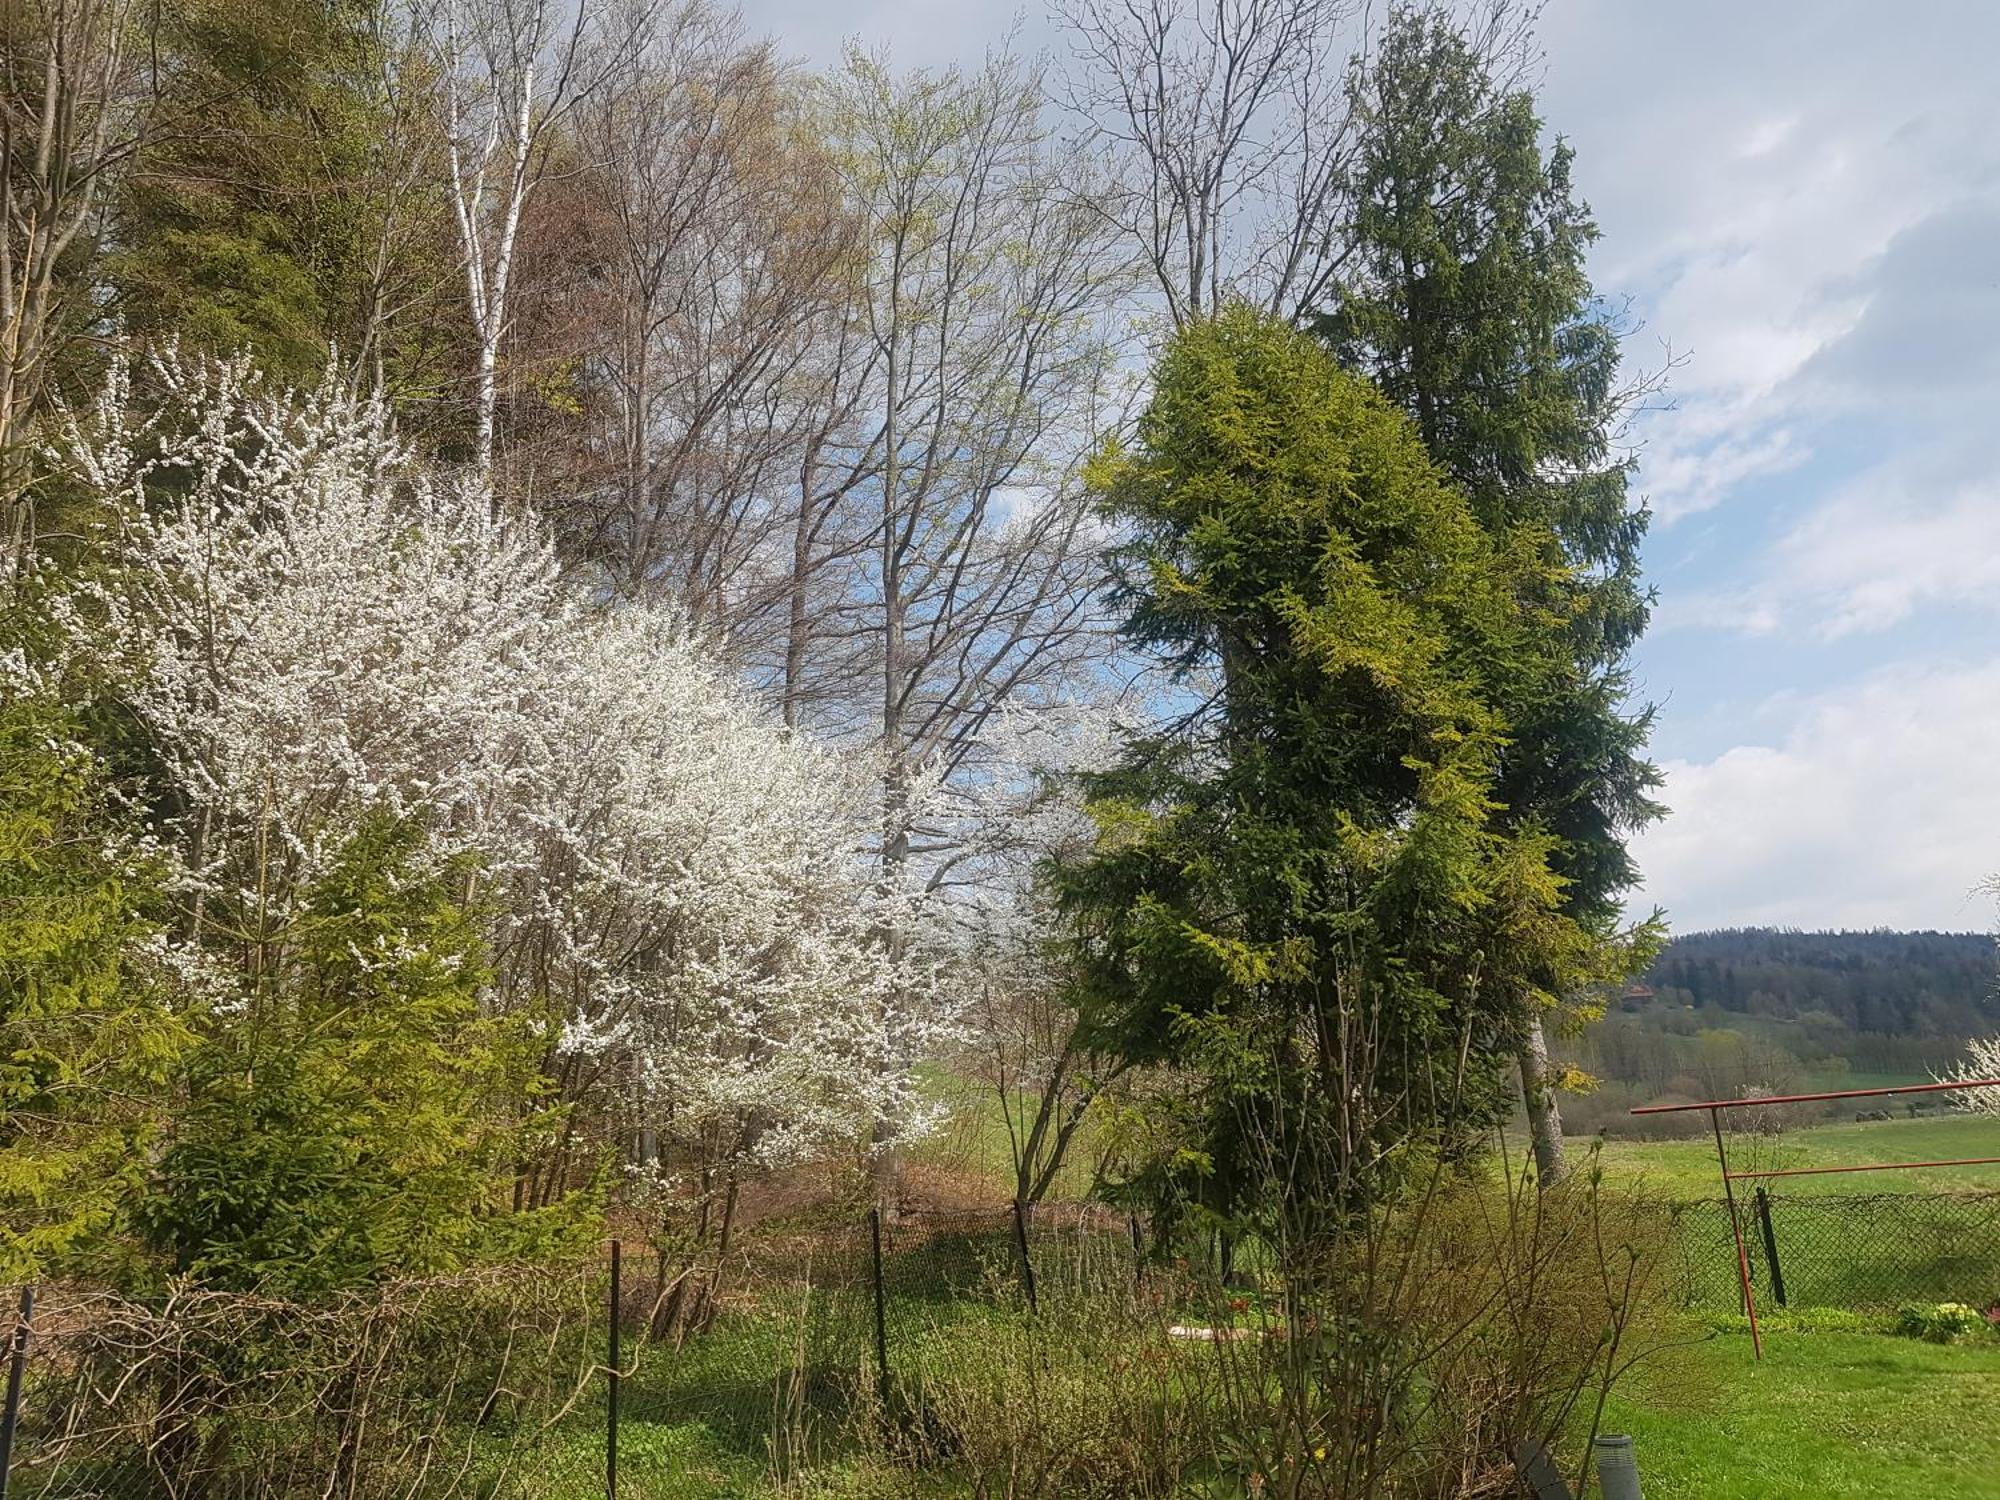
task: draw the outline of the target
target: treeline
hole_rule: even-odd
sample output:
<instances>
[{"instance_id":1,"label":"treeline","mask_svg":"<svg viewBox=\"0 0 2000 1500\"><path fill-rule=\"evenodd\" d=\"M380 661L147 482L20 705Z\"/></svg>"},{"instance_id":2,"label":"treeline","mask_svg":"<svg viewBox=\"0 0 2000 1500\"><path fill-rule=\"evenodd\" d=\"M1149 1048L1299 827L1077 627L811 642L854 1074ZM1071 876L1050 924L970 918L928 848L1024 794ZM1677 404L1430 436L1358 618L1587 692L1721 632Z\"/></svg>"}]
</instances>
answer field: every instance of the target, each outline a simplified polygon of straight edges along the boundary
<instances>
[{"instance_id":1,"label":"treeline","mask_svg":"<svg viewBox=\"0 0 2000 1500\"><path fill-rule=\"evenodd\" d=\"M1676 1007L1711 1008L1751 1017L1823 1026L1831 1020L1855 1032L1904 1037L1961 1039L2000 1020L2000 966L1992 936L1968 933L1868 931L1809 932L1783 929L1733 929L1677 936L1664 950L1643 982L1655 992L1649 999L1626 1001L1619 1010L1639 1013Z\"/></svg>"},{"instance_id":2,"label":"treeline","mask_svg":"<svg viewBox=\"0 0 2000 1500\"><path fill-rule=\"evenodd\" d=\"M1572 1129L1633 1129L1623 1112L1632 1105L1675 1099L1733 1097L1745 1089L1794 1092L1926 1079L1960 1063L1968 1040L2000 1030L2000 967L1993 939L1985 935L1923 931L1816 932L1757 928L1694 933L1672 939L1641 981L1612 1004L1602 1022L1565 1044L1565 1055L1605 1083L1566 1111Z\"/></svg>"},{"instance_id":3,"label":"treeline","mask_svg":"<svg viewBox=\"0 0 2000 1500\"><path fill-rule=\"evenodd\" d=\"M0 1276L79 1265L143 1288L171 1276L295 1293L572 1247L627 1214L669 1259L720 1264L760 1181L796 1169L892 1203L900 1151L930 1123L920 1064L975 1067L1017 1117L1017 1190L1033 1198L1079 1140L1115 1142L1096 1176L1170 1220L1300 1246L1303 1278L1352 1203L1462 1162L1517 1099L1535 1119L1545 1181L1562 1172L1545 1023L1586 1025L1658 941L1622 918L1629 833L1658 814L1626 662L1649 613L1622 423L1650 387L1620 374L1620 328L1583 269L1596 230L1528 89L1531 14L1513 4L1400 6L1380 29L1334 0L1247 0L1211 24L1090 0L1065 7L1072 62L1060 75L1000 51L973 68L909 72L863 52L808 72L707 0L566 7L539 0L36 0L5 12L6 254L0 263L0 496L6 519L0 646ZM1109 1104L1127 1129L1082 1131Z\"/></svg>"}]
</instances>

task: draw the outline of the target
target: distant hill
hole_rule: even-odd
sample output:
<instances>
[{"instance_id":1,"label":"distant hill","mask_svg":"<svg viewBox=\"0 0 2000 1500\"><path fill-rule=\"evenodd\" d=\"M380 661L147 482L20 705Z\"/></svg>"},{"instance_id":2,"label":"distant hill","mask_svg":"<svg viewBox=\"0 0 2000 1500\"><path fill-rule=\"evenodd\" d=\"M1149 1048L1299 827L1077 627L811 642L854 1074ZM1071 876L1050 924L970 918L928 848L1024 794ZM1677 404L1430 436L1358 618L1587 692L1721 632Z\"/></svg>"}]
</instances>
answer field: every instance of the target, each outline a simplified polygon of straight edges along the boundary
<instances>
[{"instance_id":1,"label":"distant hill","mask_svg":"<svg viewBox=\"0 0 2000 1500\"><path fill-rule=\"evenodd\" d=\"M1925 931L1808 932L1782 929L1747 928L1694 933L1674 939L1643 981L1655 994L1630 998L1623 1008L1638 1009L1646 1004L1709 1007L1741 1015L1786 1020L1830 1018L1856 1031L1895 1036L1965 1037L1969 1032L2000 1023L1995 984L2000 975L1994 939L1990 935Z\"/></svg>"},{"instance_id":2,"label":"distant hill","mask_svg":"<svg viewBox=\"0 0 2000 1500\"><path fill-rule=\"evenodd\" d=\"M1614 1001L1602 1021L1558 1045L1559 1054L1604 1081L1596 1093L1564 1103L1571 1129L1627 1128L1624 1111L1633 1104L1680 1098L1730 1097L1750 1087L1786 1092L1918 1081L1958 1060L1967 1037L2000 1033L2000 950L1989 935L1922 931L1809 932L1786 929L1747 928L1694 933L1674 938L1642 982Z\"/></svg>"}]
</instances>

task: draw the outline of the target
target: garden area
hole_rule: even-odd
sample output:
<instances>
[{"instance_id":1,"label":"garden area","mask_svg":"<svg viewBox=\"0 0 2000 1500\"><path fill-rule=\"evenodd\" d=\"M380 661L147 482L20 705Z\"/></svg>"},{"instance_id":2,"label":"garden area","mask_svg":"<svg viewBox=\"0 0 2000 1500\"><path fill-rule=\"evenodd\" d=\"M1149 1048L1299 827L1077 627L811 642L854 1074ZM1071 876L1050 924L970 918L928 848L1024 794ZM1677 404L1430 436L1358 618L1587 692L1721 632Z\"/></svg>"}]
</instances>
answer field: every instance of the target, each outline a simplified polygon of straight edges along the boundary
<instances>
[{"instance_id":1,"label":"garden area","mask_svg":"<svg viewBox=\"0 0 2000 1500\"><path fill-rule=\"evenodd\" d=\"M1654 510L1640 436L1685 360L1631 357L1642 324L1603 259L1533 0L1060 0L926 64L869 37L807 56L722 0L13 0L0 15L0 1286L0 1500L1576 1500L1599 1493L1600 1440L1630 1431L1651 1496L1989 1493L2000 1338L2000 960L1970 933L1788 934L1763 882L1676 941L1642 855L1709 900L1706 848L1741 857L1740 816L1658 835L1691 762L1647 684ZM1791 1079L1934 1078L1964 1106L1790 1112ZM1792 465L1789 436L1741 446L1714 428L1663 472L1761 474ZM1730 1174L1703 1142L1699 1099L1729 1100Z\"/></svg>"},{"instance_id":2,"label":"garden area","mask_svg":"<svg viewBox=\"0 0 2000 1500\"><path fill-rule=\"evenodd\" d=\"M755 1219L716 1282L712 1314L697 1325L661 1320L678 1280L655 1258L628 1250L621 1263L617 1396L609 1389L611 1281L603 1258L531 1296L511 1282L445 1288L314 1330L315 1315L231 1310L227 1343L262 1349L265 1389L231 1390L233 1363L187 1309L181 1331L126 1308L96 1344L85 1331L97 1312L45 1301L16 1456L15 1492L38 1497L147 1495L160 1481L162 1403L175 1388L214 1382L201 1442L182 1449L183 1487L209 1463L200 1491L235 1495L338 1460L345 1434L365 1425L370 1451L348 1478L367 1494L422 1452L453 1455L460 1474L437 1491L592 1498L608 1492L660 1500L1037 1495L1201 1497L1323 1492L1322 1465L1357 1435L1322 1408L1293 1430L1273 1406L1301 1357L1330 1382L1344 1367L1317 1363L1314 1316L1284 1307L1269 1256L1243 1246L1227 1283L1208 1265L1149 1251L1135 1218L1098 1207L912 1209L877 1225L848 1219L824 1199ZM1690 1190L1708 1187L1677 1142L1586 1150L1602 1188L1560 1189L1559 1207L1490 1177L1443 1240L1381 1244L1423 1287L1452 1286L1395 1304L1397 1329L1440 1332L1471 1316L1486 1332L1431 1367L1428 1415L1394 1441L1435 1442L1501 1393L1494 1372L1515 1369L1531 1421L1633 1435L1646 1494L1671 1500L2000 1494L2000 1441L1980 1419L2000 1393L2000 1334L1979 1298L2000 1283L2000 1241L1989 1230L1963 1255L1942 1258L1926 1227L1967 1197L1923 1190L1909 1173L1901 1195L1805 1196L1852 1219L1862 1204L1875 1213L1860 1256L1827 1269L1804 1244L1788 1246L1797 1290L1778 1308L1753 1235L1764 1349L1759 1361L1739 1311L1727 1222L1629 1186L1681 1171ZM1634 1298L1626 1352L1642 1356L1614 1383L1577 1381L1547 1341L1590 1332L1573 1314L1596 1297L1570 1275L1588 1240L1607 1230L1643 1261L1644 1307ZM1840 1164L1896 1158L1911 1135L1958 1151L1992 1127L1971 1117L1808 1127L1787 1135L1784 1160ZM912 1179L997 1203L1007 1178L982 1172L966 1153L979 1125L940 1132L909 1166ZM1459 1455L1476 1493L1511 1494L1495 1437ZM1529 1306L1509 1306L1507 1280L1551 1277ZM531 1329L548 1345L532 1359L502 1352ZM356 1368L369 1369L370 1397L353 1406Z\"/></svg>"}]
</instances>

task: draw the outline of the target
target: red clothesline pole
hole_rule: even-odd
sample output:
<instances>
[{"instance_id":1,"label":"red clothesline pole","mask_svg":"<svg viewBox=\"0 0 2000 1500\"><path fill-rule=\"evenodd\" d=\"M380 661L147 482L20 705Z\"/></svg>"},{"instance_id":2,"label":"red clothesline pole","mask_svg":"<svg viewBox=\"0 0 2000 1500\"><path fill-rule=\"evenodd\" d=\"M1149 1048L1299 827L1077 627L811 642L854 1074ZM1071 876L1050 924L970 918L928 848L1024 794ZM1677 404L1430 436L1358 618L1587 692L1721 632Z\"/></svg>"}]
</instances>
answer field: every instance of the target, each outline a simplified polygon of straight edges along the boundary
<instances>
[{"instance_id":1,"label":"red clothesline pole","mask_svg":"<svg viewBox=\"0 0 2000 1500\"><path fill-rule=\"evenodd\" d=\"M1711 1109L1710 1114L1736 1251L1742 1297L1749 1320L1755 1360L1761 1362L1761 1337L1740 1221L1733 1194L1732 1175L1729 1170L1720 1123L1720 1109Z\"/></svg>"}]
</instances>

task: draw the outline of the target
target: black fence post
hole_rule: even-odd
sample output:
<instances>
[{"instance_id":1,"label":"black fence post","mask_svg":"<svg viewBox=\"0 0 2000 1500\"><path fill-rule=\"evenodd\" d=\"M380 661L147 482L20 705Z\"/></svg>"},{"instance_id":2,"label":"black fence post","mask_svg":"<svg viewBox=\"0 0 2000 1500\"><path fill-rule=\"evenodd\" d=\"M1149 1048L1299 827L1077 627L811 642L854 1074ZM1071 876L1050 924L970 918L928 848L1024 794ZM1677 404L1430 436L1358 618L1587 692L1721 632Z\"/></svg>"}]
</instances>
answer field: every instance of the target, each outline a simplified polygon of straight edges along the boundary
<instances>
[{"instance_id":1,"label":"black fence post","mask_svg":"<svg viewBox=\"0 0 2000 1500\"><path fill-rule=\"evenodd\" d=\"M1014 1234L1021 1264L1024 1291L1031 1313L1038 1313L1037 1286L1026 1227L1027 1211L1021 1199L1016 1198L1012 1205Z\"/></svg>"},{"instance_id":2,"label":"black fence post","mask_svg":"<svg viewBox=\"0 0 2000 1500\"><path fill-rule=\"evenodd\" d=\"M17 1321L11 1342L11 1353L6 1385L4 1411L0 1411L0 1500L4 1500L9 1483L13 1442L20 1408L26 1356L30 1338L35 1295L33 1287L21 1291Z\"/></svg>"},{"instance_id":3,"label":"black fence post","mask_svg":"<svg viewBox=\"0 0 2000 1500\"><path fill-rule=\"evenodd\" d=\"M1135 1289L1144 1283L1144 1260L1143 1237L1138 1215L1134 1212L1128 1214L1128 1226L1134 1257L1134 1277Z\"/></svg>"},{"instance_id":4,"label":"black fence post","mask_svg":"<svg viewBox=\"0 0 2000 1500\"><path fill-rule=\"evenodd\" d=\"M876 1358L878 1375L878 1392L886 1415L890 1394L890 1376L888 1358L882 1243L881 1213L879 1207L870 1208L869 1219L871 1236Z\"/></svg>"},{"instance_id":5,"label":"black fence post","mask_svg":"<svg viewBox=\"0 0 2000 1500\"><path fill-rule=\"evenodd\" d=\"M1760 1185L1755 1190L1755 1204L1768 1264L1772 1291L1778 1306L1785 1306L1787 1299L1766 1189Z\"/></svg>"},{"instance_id":6,"label":"black fence post","mask_svg":"<svg viewBox=\"0 0 2000 1500\"><path fill-rule=\"evenodd\" d=\"M608 1500L617 1500L617 1464L621 1368L621 1244L615 1239L610 1242L610 1268L608 1310L608 1387L605 1482Z\"/></svg>"}]
</instances>

